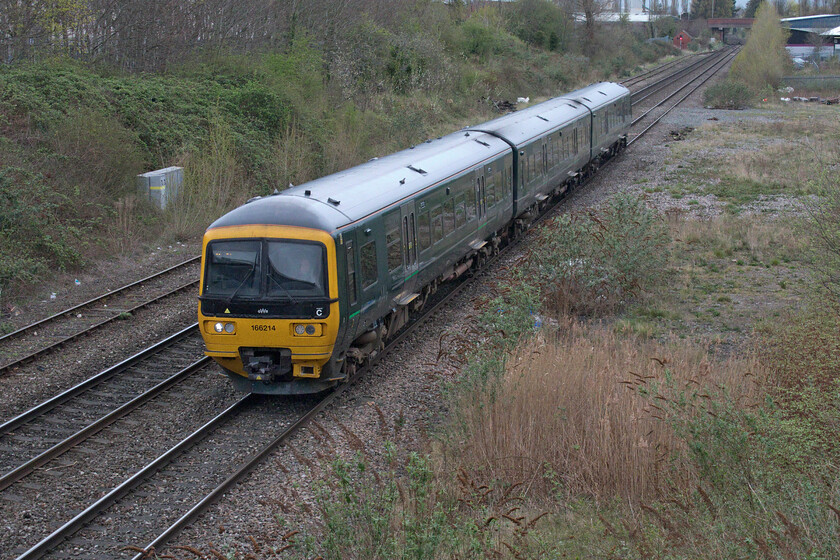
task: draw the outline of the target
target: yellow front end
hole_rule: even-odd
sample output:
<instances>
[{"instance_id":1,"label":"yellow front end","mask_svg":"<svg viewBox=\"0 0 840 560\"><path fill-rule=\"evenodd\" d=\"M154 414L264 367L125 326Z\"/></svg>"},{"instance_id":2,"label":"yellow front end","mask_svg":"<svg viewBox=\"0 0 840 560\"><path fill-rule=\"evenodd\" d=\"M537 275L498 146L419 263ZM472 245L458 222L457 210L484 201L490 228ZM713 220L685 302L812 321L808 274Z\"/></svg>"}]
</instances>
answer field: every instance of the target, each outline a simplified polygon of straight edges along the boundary
<instances>
[{"instance_id":1,"label":"yellow front end","mask_svg":"<svg viewBox=\"0 0 840 560\"><path fill-rule=\"evenodd\" d=\"M215 313L208 315L200 304L198 314L199 326L206 345L206 354L214 359L226 370L253 381L271 381L252 371L247 371L241 355L241 349L281 349L290 355L291 371L285 376L286 380L320 379L324 381L336 380L338 373L332 371L328 377L321 376L332 355L340 323L336 266L336 250L333 238L326 231L292 226L251 225L213 228L206 232L203 242L200 293L205 294L208 252L208 244L218 240L298 240L319 242L326 248L327 290L325 303L318 307L313 306L310 316L290 319L254 316L250 311L247 317L237 313L235 304L218 307ZM268 312L269 305L256 309L257 313Z\"/></svg>"}]
</instances>

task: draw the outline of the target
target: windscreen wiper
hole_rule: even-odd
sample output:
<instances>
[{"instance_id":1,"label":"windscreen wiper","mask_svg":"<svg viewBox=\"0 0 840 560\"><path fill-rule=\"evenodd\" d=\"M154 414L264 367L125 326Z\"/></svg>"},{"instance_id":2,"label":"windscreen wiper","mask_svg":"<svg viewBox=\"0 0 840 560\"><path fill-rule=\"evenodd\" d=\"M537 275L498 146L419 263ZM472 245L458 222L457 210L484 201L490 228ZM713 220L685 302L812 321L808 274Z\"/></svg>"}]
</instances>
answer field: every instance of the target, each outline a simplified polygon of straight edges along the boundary
<instances>
[{"instance_id":1,"label":"windscreen wiper","mask_svg":"<svg viewBox=\"0 0 840 560\"><path fill-rule=\"evenodd\" d=\"M252 264L251 268L248 273L245 277L227 299L227 305L230 305L236 296L239 291L245 284L253 275L256 269L257 264L256 257Z\"/></svg>"},{"instance_id":2,"label":"windscreen wiper","mask_svg":"<svg viewBox=\"0 0 840 560\"><path fill-rule=\"evenodd\" d=\"M275 273L279 276L291 280L295 280L291 278L280 273L275 271L272 266L267 275L286 295L292 303L296 305L299 303L291 294L287 288L281 284L280 280L275 277Z\"/></svg>"}]
</instances>

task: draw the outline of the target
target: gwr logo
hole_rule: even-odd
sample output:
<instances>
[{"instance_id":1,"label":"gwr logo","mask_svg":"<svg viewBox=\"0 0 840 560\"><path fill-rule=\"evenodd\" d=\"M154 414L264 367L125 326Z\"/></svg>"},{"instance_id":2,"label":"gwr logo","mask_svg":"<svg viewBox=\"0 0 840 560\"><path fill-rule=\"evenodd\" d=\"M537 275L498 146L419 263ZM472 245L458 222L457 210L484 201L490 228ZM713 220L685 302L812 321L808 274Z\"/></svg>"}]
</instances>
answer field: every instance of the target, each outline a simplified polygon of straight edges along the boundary
<instances>
[{"instance_id":1,"label":"gwr logo","mask_svg":"<svg viewBox=\"0 0 840 560\"><path fill-rule=\"evenodd\" d=\"M269 312L269 310L265 308L262 308L257 311L260 314L268 314Z\"/></svg>"}]
</instances>

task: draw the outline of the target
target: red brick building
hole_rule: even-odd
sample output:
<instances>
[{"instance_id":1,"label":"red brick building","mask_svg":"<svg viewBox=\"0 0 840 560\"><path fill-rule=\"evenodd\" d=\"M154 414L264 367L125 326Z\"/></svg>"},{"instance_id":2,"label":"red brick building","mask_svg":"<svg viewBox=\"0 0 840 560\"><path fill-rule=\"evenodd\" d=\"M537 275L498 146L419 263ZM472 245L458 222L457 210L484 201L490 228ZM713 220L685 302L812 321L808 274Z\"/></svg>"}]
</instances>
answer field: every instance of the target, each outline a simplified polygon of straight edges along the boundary
<instances>
[{"instance_id":1,"label":"red brick building","mask_svg":"<svg viewBox=\"0 0 840 560\"><path fill-rule=\"evenodd\" d=\"M690 34L684 30L683 30L675 36L673 40L673 44L677 47L683 49L687 48L687 45L693 40Z\"/></svg>"}]
</instances>

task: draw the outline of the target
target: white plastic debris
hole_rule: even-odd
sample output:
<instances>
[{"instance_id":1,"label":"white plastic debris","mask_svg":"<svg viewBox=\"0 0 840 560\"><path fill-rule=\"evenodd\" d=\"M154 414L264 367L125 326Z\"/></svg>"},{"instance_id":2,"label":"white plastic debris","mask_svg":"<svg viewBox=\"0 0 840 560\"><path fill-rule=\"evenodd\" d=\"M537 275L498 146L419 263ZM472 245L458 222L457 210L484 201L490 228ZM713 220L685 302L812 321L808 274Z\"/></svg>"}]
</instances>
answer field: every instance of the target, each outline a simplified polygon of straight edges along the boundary
<instances>
[{"instance_id":1,"label":"white plastic debris","mask_svg":"<svg viewBox=\"0 0 840 560\"><path fill-rule=\"evenodd\" d=\"M791 99L787 97L782 97L781 96L780 101L787 103L791 101Z\"/></svg>"},{"instance_id":2,"label":"white plastic debris","mask_svg":"<svg viewBox=\"0 0 840 560\"><path fill-rule=\"evenodd\" d=\"M79 279L75 279L75 285L77 286L81 285L81 281Z\"/></svg>"},{"instance_id":3,"label":"white plastic debris","mask_svg":"<svg viewBox=\"0 0 840 560\"><path fill-rule=\"evenodd\" d=\"M50 300L55 300L57 296L57 293L53 292L52 292L50 296Z\"/></svg>"},{"instance_id":4,"label":"white plastic debris","mask_svg":"<svg viewBox=\"0 0 840 560\"><path fill-rule=\"evenodd\" d=\"M517 103L529 103L530 99L529 97L518 97L517 99Z\"/></svg>"}]
</instances>

